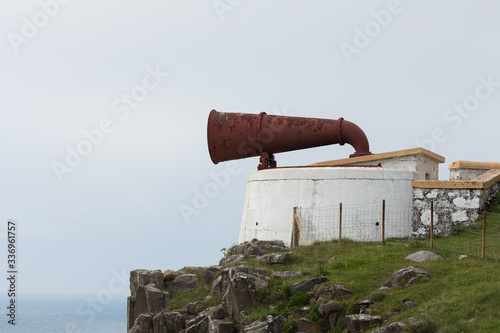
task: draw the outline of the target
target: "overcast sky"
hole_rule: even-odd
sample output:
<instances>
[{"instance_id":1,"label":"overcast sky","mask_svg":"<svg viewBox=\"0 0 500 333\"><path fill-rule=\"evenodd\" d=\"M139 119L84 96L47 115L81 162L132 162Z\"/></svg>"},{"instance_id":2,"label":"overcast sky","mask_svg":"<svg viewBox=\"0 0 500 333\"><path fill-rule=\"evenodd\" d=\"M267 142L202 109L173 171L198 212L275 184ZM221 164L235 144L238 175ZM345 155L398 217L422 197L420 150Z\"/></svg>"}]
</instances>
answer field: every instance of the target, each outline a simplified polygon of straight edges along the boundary
<instances>
[{"instance_id":1,"label":"overcast sky","mask_svg":"<svg viewBox=\"0 0 500 333\"><path fill-rule=\"evenodd\" d=\"M207 118L211 108L219 111L278 114L335 119L342 117L359 125L368 136L373 154L423 146L447 158L440 170L440 179L448 179L448 164L456 160L500 161L498 133L500 98L500 5L493 1L310 1L228 0L188 1L32 0L0 3L0 234L0 258L6 258L6 234L8 218L18 223L18 249L19 289L21 293L76 294L97 295L107 290L125 296L129 291L114 281L134 269L178 269L184 266L206 266L218 263L223 248L237 242L248 173L256 171L258 157L213 166L209 156L206 139ZM301 166L316 162L348 157L354 150L350 145L325 147L276 155L279 166ZM213 198L199 198L221 173L230 174L229 182L220 182Z\"/></svg>"}]
</instances>

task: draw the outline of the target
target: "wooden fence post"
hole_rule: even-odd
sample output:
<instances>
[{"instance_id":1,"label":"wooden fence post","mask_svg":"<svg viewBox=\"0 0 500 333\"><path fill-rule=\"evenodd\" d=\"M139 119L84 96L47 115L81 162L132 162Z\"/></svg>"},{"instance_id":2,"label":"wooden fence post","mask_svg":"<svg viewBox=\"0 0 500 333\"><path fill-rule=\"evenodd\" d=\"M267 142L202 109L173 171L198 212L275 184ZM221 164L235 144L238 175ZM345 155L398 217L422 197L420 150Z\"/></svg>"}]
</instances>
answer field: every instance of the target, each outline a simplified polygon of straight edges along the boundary
<instances>
[{"instance_id":1,"label":"wooden fence post","mask_svg":"<svg viewBox=\"0 0 500 333\"><path fill-rule=\"evenodd\" d=\"M296 228L296 224L295 222L297 218L296 215L296 207L294 207L293 210L293 215L292 232L292 248L294 248L296 244L295 245L296 239L296 231L295 233Z\"/></svg>"},{"instance_id":2,"label":"wooden fence post","mask_svg":"<svg viewBox=\"0 0 500 333\"><path fill-rule=\"evenodd\" d=\"M486 227L486 210L484 210L483 213L483 223L482 240L482 260L486 259L485 258L485 245Z\"/></svg>"},{"instance_id":3,"label":"wooden fence post","mask_svg":"<svg viewBox=\"0 0 500 333\"><path fill-rule=\"evenodd\" d=\"M434 204L432 200L431 202L431 208L430 225L430 248L433 249L434 235Z\"/></svg>"},{"instance_id":4,"label":"wooden fence post","mask_svg":"<svg viewBox=\"0 0 500 333\"><path fill-rule=\"evenodd\" d=\"M385 243L385 207L386 209L385 203L385 199L383 199L382 206L382 243Z\"/></svg>"},{"instance_id":5,"label":"wooden fence post","mask_svg":"<svg viewBox=\"0 0 500 333\"><path fill-rule=\"evenodd\" d=\"M342 203L340 203L339 212L339 244L341 243L342 231Z\"/></svg>"},{"instance_id":6,"label":"wooden fence post","mask_svg":"<svg viewBox=\"0 0 500 333\"><path fill-rule=\"evenodd\" d=\"M294 206L294 220L298 227L303 240L305 245L307 246L308 245L303 232L301 228L300 222L298 220L296 212L296 208Z\"/></svg>"}]
</instances>

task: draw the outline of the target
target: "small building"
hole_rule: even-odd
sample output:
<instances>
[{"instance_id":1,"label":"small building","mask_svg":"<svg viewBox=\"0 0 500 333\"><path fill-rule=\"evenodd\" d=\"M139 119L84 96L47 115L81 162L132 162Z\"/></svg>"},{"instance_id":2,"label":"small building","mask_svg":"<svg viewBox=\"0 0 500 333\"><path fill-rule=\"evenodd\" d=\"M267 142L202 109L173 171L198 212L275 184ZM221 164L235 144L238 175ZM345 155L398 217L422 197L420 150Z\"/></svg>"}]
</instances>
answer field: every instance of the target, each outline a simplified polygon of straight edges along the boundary
<instances>
[{"instance_id":1,"label":"small building","mask_svg":"<svg viewBox=\"0 0 500 333\"><path fill-rule=\"evenodd\" d=\"M384 238L396 238L407 237L412 233L413 190L411 185L413 180L438 179L439 163L443 163L445 158L422 148L361 156L319 163L305 167L275 168L250 173L248 179L239 239L240 243L256 238L262 240L281 239L288 245L302 244L337 238L340 233L342 237L360 241L374 241ZM389 213L384 222L387 228L382 231L382 207L384 201ZM344 227L336 223L340 217L340 203L343 206Z\"/></svg>"},{"instance_id":2,"label":"small building","mask_svg":"<svg viewBox=\"0 0 500 333\"><path fill-rule=\"evenodd\" d=\"M376 165L380 163L382 168L387 169L408 170L414 172L413 179L416 180L439 180L439 164L444 163L446 159L442 156L423 148L416 148L411 149L384 153L368 155L344 159L330 161L313 164L312 166L336 166L347 165L351 166L362 165Z\"/></svg>"},{"instance_id":3,"label":"small building","mask_svg":"<svg viewBox=\"0 0 500 333\"><path fill-rule=\"evenodd\" d=\"M412 235L419 237L428 235L430 231L431 207L431 202L433 202L434 233L443 236L449 235L455 226L463 227L475 222L479 214L500 191L500 163L490 162L464 161L456 161L450 164L450 180L446 181L432 180L416 180L412 181L413 193Z\"/></svg>"},{"instance_id":4,"label":"small building","mask_svg":"<svg viewBox=\"0 0 500 333\"><path fill-rule=\"evenodd\" d=\"M289 246L342 238L347 238L358 241L376 241L389 238L427 237L430 231L431 201L434 208L434 233L444 236L450 234L456 224L463 226L475 222L479 213L500 190L500 163L461 161L453 162L450 166L450 180L439 180L439 164L446 162L444 157L423 148L404 150L317 163L304 167L272 168L251 173L248 179L239 239L240 243L254 239L264 240L281 239Z\"/></svg>"}]
</instances>

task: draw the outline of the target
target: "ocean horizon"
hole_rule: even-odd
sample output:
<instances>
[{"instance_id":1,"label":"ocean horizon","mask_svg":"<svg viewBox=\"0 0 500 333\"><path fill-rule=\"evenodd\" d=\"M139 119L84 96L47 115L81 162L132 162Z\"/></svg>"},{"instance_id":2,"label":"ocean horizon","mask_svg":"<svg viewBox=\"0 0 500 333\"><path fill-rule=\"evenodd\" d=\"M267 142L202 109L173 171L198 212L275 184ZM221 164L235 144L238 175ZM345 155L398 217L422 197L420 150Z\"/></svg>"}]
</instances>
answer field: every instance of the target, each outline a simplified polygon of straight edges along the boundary
<instances>
[{"instance_id":1,"label":"ocean horizon","mask_svg":"<svg viewBox=\"0 0 500 333\"><path fill-rule=\"evenodd\" d=\"M20 295L16 299L16 312L15 325L9 324L9 299L2 297L3 319L0 320L0 332L47 333L126 333L126 303L127 295L113 295L107 299L103 297L99 299L94 295Z\"/></svg>"}]
</instances>

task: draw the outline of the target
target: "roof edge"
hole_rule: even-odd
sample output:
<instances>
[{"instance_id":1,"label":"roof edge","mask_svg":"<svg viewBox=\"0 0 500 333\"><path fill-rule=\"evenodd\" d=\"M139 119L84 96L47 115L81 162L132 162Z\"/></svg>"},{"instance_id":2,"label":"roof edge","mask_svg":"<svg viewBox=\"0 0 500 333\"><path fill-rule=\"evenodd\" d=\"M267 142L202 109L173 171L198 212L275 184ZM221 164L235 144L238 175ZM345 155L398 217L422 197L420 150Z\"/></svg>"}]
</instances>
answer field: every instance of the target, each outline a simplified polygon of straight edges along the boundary
<instances>
[{"instance_id":1,"label":"roof edge","mask_svg":"<svg viewBox=\"0 0 500 333\"><path fill-rule=\"evenodd\" d=\"M390 152L375 154L361 156L343 159L314 163L309 166L334 166L343 164L346 165L356 163L365 162L369 162L392 158L408 156L415 155L423 155L433 160L438 163L445 163L445 157L437 154L421 147L417 148Z\"/></svg>"},{"instance_id":2,"label":"roof edge","mask_svg":"<svg viewBox=\"0 0 500 333\"><path fill-rule=\"evenodd\" d=\"M500 163L498 162L488 162L474 161L470 161L458 160L460 161L455 161L450 164L449 169L476 169L483 170L500 169Z\"/></svg>"}]
</instances>

